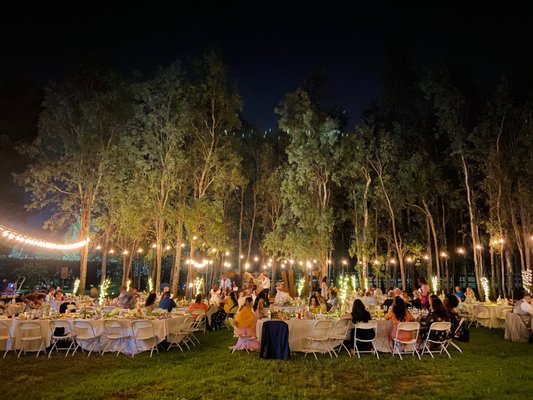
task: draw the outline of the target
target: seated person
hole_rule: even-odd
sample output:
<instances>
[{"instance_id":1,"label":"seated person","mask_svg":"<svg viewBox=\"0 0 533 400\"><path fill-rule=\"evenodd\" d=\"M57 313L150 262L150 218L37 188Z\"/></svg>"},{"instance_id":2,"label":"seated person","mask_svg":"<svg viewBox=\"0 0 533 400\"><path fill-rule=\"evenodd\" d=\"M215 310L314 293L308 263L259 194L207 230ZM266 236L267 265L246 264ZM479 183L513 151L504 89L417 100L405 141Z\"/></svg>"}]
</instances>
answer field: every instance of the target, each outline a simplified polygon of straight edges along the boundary
<instances>
[{"instance_id":1,"label":"seated person","mask_svg":"<svg viewBox=\"0 0 533 400\"><path fill-rule=\"evenodd\" d=\"M238 301L236 297L236 293L233 291L231 291L228 298L226 300L224 304L224 310L226 314L228 317L233 318L234 314L238 311L239 306L238 305Z\"/></svg>"},{"instance_id":2,"label":"seated person","mask_svg":"<svg viewBox=\"0 0 533 400\"><path fill-rule=\"evenodd\" d=\"M353 303L352 312L348 314L341 316L341 319L351 319L354 324L357 324L361 322L367 322L371 320L370 313L366 309L363 302L359 299L356 299ZM357 339L370 340L375 338L375 333L373 329L371 330L362 329L357 331ZM354 343L355 337L354 335L355 329L351 329L350 335L350 339L344 342L346 347L352 351L355 349ZM372 344L369 342L358 342L357 344L358 350L363 351L368 351L372 349Z\"/></svg>"},{"instance_id":3,"label":"seated person","mask_svg":"<svg viewBox=\"0 0 533 400\"><path fill-rule=\"evenodd\" d=\"M465 297L465 301L467 300L471 302L473 302L477 301L477 299L475 293L472 288L468 287L466 288Z\"/></svg>"},{"instance_id":4,"label":"seated person","mask_svg":"<svg viewBox=\"0 0 533 400\"><path fill-rule=\"evenodd\" d=\"M458 300L464 301L466 297L465 294L466 293L463 293L460 287L461 286L455 286L455 292L454 294L460 299Z\"/></svg>"},{"instance_id":5,"label":"seated person","mask_svg":"<svg viewBox=\"0 0 533 400\"><path fill-rule=\"evenodd\" d=\"M389 290L388 292L388 296L383 303L382 306L385 311L388 311L391 306L392 306L394 299L394 294L393 290Z\"/></svg>"},{"instance_id":6,"label":"seated person","mask_svg":"<svg viewBox=\"0 0 533 400\"><path fill-rule=\"evenodd\" d=\"M145 302L145 307L150 308L154 308L155 306L156 297L156 293L154 292L150 292Z\"/></svg>"},{"instance_id":7,"label":"seated person","mask_svg":"<svg viewBox=\"0 0 533 400\"><path fill-rule=\"evenodd\" d=\"M235 333L238 337L237 343L234 347L234 349L239 350L245 349L255 351L259 350L260 344L257 339L255 330L256 326L256 317L252 307L252 298L247 296L245 303L238 311L235 318Z\"/></svg>"},{"instance_id":8,"label":"seated person","mask_svg":"<svg viewBox=\"0 0 533 400\"><path fill-rule=\"evenodd\" d=\"M327 301L327 311L334 310L336 310L338 306L339 302L339 299L336 291L332 290L331 289L329 298Z\"/></svg>"},{"instance_id":9,"label":"seated person","mask_svg":"<svg viewBox=\"0 0 533 400\"><path fill-rule=\"evenodd\" d=\"M411 299L408 295L406 291L402 291L401 298L405 301L406 305L408 308L412 307Z\"/></svg>"},{"instance_id":10,"label":"seated person","mask_svg":"<svg viewBox=\"0 0 533 400\"><path fill-rule=\"evenodd\" d=\"M393 325L392 329L389 333L390 346L392 350L394 344L392 340L396 338L397 333L397 329L400 322L413 322L414 319L411 313L407 308L403 299L398 295L394 300L394 301L388 312L384 318L387 320L392 320ZM398 334L398 340L408 340L412 339L412 333L405 331L400 331Z\"/></svg>"},{"instance_id":11,"label":"seated person","mask_svg":"<svg viewBox=\"0 0 533 400\"><path fill-rule=\"evenodd\" d=\"M309 301L309 311L312 313L319 313L321 309L320 308L320 303L316 295L313 294L310 298Z\"/></svg>"},{"instance_id":12,"label":"seated person","mask_svg":"<svg viewBox=\"0 0 533 400\"><path fill-rule=\"evenodd\" d=\"M164 292L159 302L159 308L169 311L167 312L171 312L173 308L176 308L176 304L174 300L170 298L170 293L171 292L168 291Z\"/></svg>"},{"instance_id":13,"label":"seated person","mask_svg":"<svg viewBox=\"0 0 533 400\"><path fill-rule=\"evenodd\" d=\"M196 297L194 302L190 304L188 308L188 312L191 312L192 310L199 309L204 310L206 313L208 309L208 307L202 300L202 294L198 294Z\"/></svg>"},{"instance_id":14,"label":"seated person","mask_svg":"<svg viewBox=\"0 0 533 400\"><path fill-rule=\"evenodd\" d=\"M430 303L430 311L428 315L424 318L420 320L420 336L423 341L427 338L428 333L432 323L437 322L449 322L450 318L448 313L443 303L437 295L431 295L429 299ZM439 333L434 334L436 335L430 339L442 341L446 339L443 333Z\"/></svg>"},{"instance_id":15,"label":"seated person","mask_svg":"<svg viewBox=\"0 0 533 400\"><path fill-rule=\"evenodd\" d=\"M413 294L413 298L411 301L412 308L413 307L419 309L423 308L422 307L421 301L420 298L420 294L418 290L415 290L411 293Z\"/></svg>"}]
</instances>

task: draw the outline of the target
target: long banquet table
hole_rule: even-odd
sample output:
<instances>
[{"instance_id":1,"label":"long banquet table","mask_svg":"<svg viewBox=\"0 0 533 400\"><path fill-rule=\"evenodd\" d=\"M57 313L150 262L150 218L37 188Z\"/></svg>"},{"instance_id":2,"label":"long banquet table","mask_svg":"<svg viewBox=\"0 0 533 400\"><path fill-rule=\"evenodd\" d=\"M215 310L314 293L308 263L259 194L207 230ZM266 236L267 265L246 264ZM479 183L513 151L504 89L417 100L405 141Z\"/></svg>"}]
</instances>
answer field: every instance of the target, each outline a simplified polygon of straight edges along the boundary
<instances>
[{"instance_id":1,"label":"long banquet table","mask_svg":"<svg viewBox=\"0 0 533 400\"><path fill-rule=\"evenodd\" d=\"M20 332L18 327L21 322L36 322L39 326L44 337L46 347L50 347L52 333L50 327L51 319L34 319L34 320L14 318L10 319L4 318L0 321L6 321L8 325L13 341L8 340L7 343L8 348L17 350L22 348L22 342ZM151 348L151 341L138 341L139 350L135 349L132 328L132 321L135 319L124 318L117 318L115 319L107 319L119 322L128 336L125 348L125 354L134 354ZM152 324L156 338L156 342L159 344L165 339L168 333L169 320L174 320L173 323L178 324L183 323L188 316L177 316L175 317L160 319L145 319ZM108 341L105 336L104 319L86 319L85 321L90 323L94 330L96 335L100 335L97 341L94 351L102 351L106 346ZM86 350L91 349L94 342L83 341L79 344ZM115 351L119 343L112 343L106 351ZM74 327L73 323L75 319L63 319L69 323L72 332L74 332ZM30 341L28 348L33 350L38 348L38 343L31 343ZM6 340L0 343L0 350L6 350ZM35 334L39 334L37 328Z\"/></svg>"}]
</instances>

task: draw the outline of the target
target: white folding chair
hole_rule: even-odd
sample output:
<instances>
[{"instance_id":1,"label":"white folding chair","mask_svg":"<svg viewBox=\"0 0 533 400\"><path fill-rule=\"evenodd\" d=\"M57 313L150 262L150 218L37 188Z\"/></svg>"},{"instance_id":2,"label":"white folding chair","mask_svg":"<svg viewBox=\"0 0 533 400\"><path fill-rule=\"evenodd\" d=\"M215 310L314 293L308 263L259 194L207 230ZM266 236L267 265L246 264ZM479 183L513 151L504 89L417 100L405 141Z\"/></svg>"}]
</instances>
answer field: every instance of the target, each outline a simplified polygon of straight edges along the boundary
<instances>
[{"instance_id":1,"label":"white folding chair","mask_svg":"<svg viewBox=\"0 0 533 400\"><path fill-rule=\"evenodd\" d=\"M306 357L308 353L312 353L317 360L316 352L324 353L327 351L331 358L332 356L332 350L334 354L336 352L331 348L329 343L330 339L330 333L333 326L333 320L319 320L315 322L310 335L304 339L304 345L303 349Z\"/></svg>"},{"instance_id":2,"label":"white folding chair","mask_svg":"<svg viewBox=\"0 0 533 400\"><path fill-rule=\"evenodd\" d=\"M167 351L174 345L180 349L183 353L183 351L181 344L185 344L190 350L190 348L187 343L187 337L190 331L191 325L194 321L190 319L184 319L172 318L167 321L168 325L167 328L168 330L166 339L169 344Z\"/></svg>"},{"instance_id":3,"label":"white folding chair","mask_svg":"<svg viewBox=\"0 0 533 400\"><path fill-rule=\"evenodd\" d=\"M432 358L434 358L433 353L437 353L442 354L443 350L451 359L451 356L447 349L450 342L449 339L451 326L451 322L435 322L431 324L431 325L427 334L426 341L425 339L422 351L422 355L426 353L430 354ZM440 350L431 350L431 345L438 345Z\"/></svg>"},{"instance_id":4,"label":"white folding chair","mask_svg":"<svg viewBox=\"0 0 533 400\"><path fill-rule=\"evenodd\" d=\"M139 353L142 351L139 346L139 341L152 342L152 346L150 348L150 358L152 356L154 349L158 352L157 342L157 338L152 324L150 321L142 320L137 321L133 321L132 324L133 335L135 351ZM135 354L135 352L132 352L132 358Z\"/></svg>"},{"instance_id":5,"label":"white folding chair","mask_svg":"<svg viewBox=\"0 0 533 400\"><path fill-rule=\"evenodd\" d=\"M203 331L205 334L206 330L206 321L207 317L206 316L206 312L202 309L192 309L190 313L191 315L195 320L195 328L197 332Z\"/></svg>"},{"instance_id":6,"label":"white folding chair","mask_svg":"<svg viewBox=\"0 0 533 400\"><path fill-rule=\"evenodd\" d=\"M482 305L478 305L474 307L473 316L473 318L469 325L469 327L474 323L475 323L475 327L479 327L479 325L491 328L490 327L488 323L490 320L490 313L487 307Z\"/></svg>"},{"instance_id":7,"label":"white folding chair","mask_svg":"<svg viewBox=\"0 0 533 400\"><path fill-rule=\"evenodd\" d=\"M101 355L103 355L108 349L112 344L116 342L116 355L118 356L121 352L125 354L125 347L127 343L129 336L121 323L117 321L109 320L104 320L105 339L108 341L102 351Z\"/></svg>"},{"instance_id":8,"label":"white folding chair","mask_svg":"<svg viewBox=\"0 0 533 400\"><path fill-rule=\"evenodd\" d=\"M0 321L0 341L4 341L5 339L6 345L6 349L3 358L5 358L7 354L10 349L10 345L14 350L14 342L12 337L11 334L9 325L4 321Z\"/></svg>"},{"instance_id":9,"label":"white folding chair","mask_svg":"<svg viewBox=\"0 0 533 400\"><path fill-rule=\"evenodd\" d=\"M513 308L511 307L505 307L501 309L497 317L499 323L499 327L503 329L505 328L505 324L506 318L508 313L513 311Z\"/></svg>"},{"instance_id":10,"label":"white folding chair","mask_svg":"<svg viewBox=\"0 0 533 400\"><path fill-rule=\"evenodd\" d=\"M331 331L330 335L331 347L339 345L338 353L334 353L336 357L344 348L351 358L351 353L344 343L345 340L349 339L349 335L350 331L353 327L353 322L349 319L338 319L334 324Z\"/></svg>"},{"instance_id":11,"label":"white folding chair","mask_svg":"<svg viewBox=\"0 0 533 400\"><path fill-rule=\"evenodd\" d=\"M370 321L365 323L363 322L358 323L355 325L354 336L354 350L357 354L360 359L360 353L371 353L376 355L377 359L379 359L379 355L375 345L375 340L377 336L377 321ZM361 339L357 337L358 331L373 331L373 339ZM359 350L357 344L358 342L365 343L371 343L372 347L372 350Z\"/></svg>"},{"instance_id":12,"label":"white folding chair","mask_svg":"<svg viewBox=\"0 0 533 400\"><path fill-rule=\"evenodd\" d=\"M392 355L398 354L401 360L403 361L402 354L408 354L417 355L420 360L420 355L417 348L417 344L420 326L419 322L400 322L397 328L395 337L393 338ZM409 332L410 339L401 339L400 336L401 332ZM411 349L409 352L409 346Z\"/></svg>"},{"instance_id":13,"label":"white folding chair","mask_svg":"<svg viewBox=\"0 0 533 400\"><path fill-rule=\"evenodd\" d=\"M27 351L36 351L33 349L27 349L27 345L33 342L38 342L39 346L37 352L36 359L39 355L40 351L44 351L45 345L44 333L42 332L42 328L40 324L36 322L20 322L18 326L20 337L22 342L22 346L18 354L18 359L23 351L25 355Z\"/></svg>"},{"instance_id":14,"label":"white folding chair","mask_svg":"<svg viewBox=\"0 0 533 400\"><path fill-rule=\"evenodd\" d=\"M465 322L465 318L461 318L458 325L454 332L450 334L450 336L448 340L448 346L451 345L457 349L461 354L462 352L462 351L458 345L453 342L453 339L458 337L459 333L461 330L462 326Z\"/></svg>"},{"instance_id":15,"label":"white folding chair","mask_svg":"<svg viewBox=\"0 0 533 400\"><path fill-rule=\"evenodd\" d=\"M89 352L87 357L89 357L99 344L101 335L96 333L95 329L90 322L83 320L74 320L73 323L75 334L76 346L74 350L73 355L75 354L78 348L80 348L84 351L82 344L87 341L88 348L90 348Z\"/></svg>"},{"instance_id":16,"label":"white folding chair","mask_svg":"<svg viewBox=\"0 0 533 400\"><path fill-rule=\"evenodd\" d=\"M66 321L58 320L50 321L51 338L52 346L48 355L49 359L54 349L57 351L60 350L67 350L65 357L67 357L70 351L75 345L74 335L72 334L70 324ZM58 343L61 341L67 341L70 343L68 347L58 347ZM62 328L62 332L58 331Z\"/></svg>"}]
</instances>

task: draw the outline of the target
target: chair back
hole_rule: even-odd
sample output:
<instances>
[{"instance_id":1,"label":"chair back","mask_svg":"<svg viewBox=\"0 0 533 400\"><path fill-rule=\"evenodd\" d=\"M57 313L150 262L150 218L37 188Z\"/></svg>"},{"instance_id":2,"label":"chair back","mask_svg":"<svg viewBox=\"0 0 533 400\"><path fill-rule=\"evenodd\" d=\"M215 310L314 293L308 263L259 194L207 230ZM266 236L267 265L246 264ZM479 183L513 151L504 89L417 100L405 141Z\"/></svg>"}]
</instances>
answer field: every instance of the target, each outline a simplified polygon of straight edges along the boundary
<instances>
[{"instance_id":1,"label":"chair back","mask_svg":"<svg viewBox=\"0 0 533 400\"><path fill-rule=\"evenodd\" d=\"M451 322L433 322L430 327L428 333L427 337L427 341L435 343L443 343L447 341L451 327ZM439 332L444 334L441 336L438 335ZM434 333L434 335L431 334Z\"/></svg>"},{"instance_id":2,"label":"chair back","mask_svg":"<svg viewBox=\"0 0 533 400\"><path fill-rule=\"evenodd\" d=\"M356 324L355 325L354 338L357 338L357 341L369 341L369 342L373 340L377 337L377 321L373 321L371 320L367 322L360 322ZM357 333L358 330L367 331L372 330L374 333L374 339L359 339Z\"/></svg>"},{"instance_id":3,"label":"chair back","mask_svg":"<svg viewBox=\"0 0 533 400\"><path fill-rule=\"evenodd\" d=\"M314 339L319 338L329 338L331 330L333 326L333 321L331 320L319 320L317 321L316 321L313 327L310 338Z\"/></svg>"},{"instance_id":4,"label":"chair back","mask_svg":"<svg viewBox=\"0 0 533 400\"><path fill-rule=\"evenodd\" d=\"M53 320L51 321L50 322L50 330L53 338L54 337L59 337L59 338L67 336L71 334L71 329L70 325L67 321L59 320Z\"/></svg>"},{"instance_id":5,"label":"chair back","mask_svg":"<svg viewBox=\"0 0 533 400\"><path fill-rule=\"evenodd\" d=\"M287 360L290 358L289 337L289 328L286 322L279 320L269 320L262 323L260 357L260 358L269 359L276 359Z\"/></svg>"},{"instance_id":6,"label":"chair back","mask_svg":"<svg viewBox=\"0 0 533 400\"><path fill-rule=\"evenodd\" d=\"M93 327L90 322L83 320L74 320L73 323L77 338L81 340L92 339L96 338L97 336L95 332Z\"/></svg>"},{"instance_id":7,"label":"chair back","mask_svg":"<svg viewBox=\"0 0 533 400\"><path fill-rule=\"evenodd\" d=\"M149 321L140 320L142 321L133 321L132 324L133 333L134 337L138 340L145 340L155 338L155 334L152 323Z\"/></svg>"},{"instance_id":8,"label":"chair back","mask_svg":"<svg viewBox=\"0 0 533 400\"><path fill-rule=\"evenodd\" d=\"M353 324L351 320L349 319L338 319L334 324L331 330L330 336L333 338L340 339L347 338L351 329L353 328Z\"/></svg>"},{"instance_id":9,"label":"chair back","mask_svg":"<svg viewBox=\"0 0 533 400\"><path fill-rule=\"evenodd\" d=\"M104 323L104 327L106 334L107 335L113 337L126 337L126 334L124 328L121 324L120 322L111 320L105 320Z\"/></svg>"},{"instance_id":10,"label":"chair back","mask_svg":"<svg viewBox=\"0 0 533 400\"><path fill-rule=\"evenodd\" d=\"M22 339L26 339L30 340L35 339L42 339L43 337L42 329L40 324L36 322L21 322L18 326L20 334Z\"/></svg>"},{"instance_id":11,"label":"chair back","mask_svg":"<svg viewBox=\"0 0 533 400\"><path fill-rule=\"evenodd\" d=\"M6 321L0 321L0 338L5 339L9 339L11 338L9 326Z\"/></svg>"},{"instance_id":12,"label":"chair back","mask_svg":"<svg viewBox=\"0 0 533 400\"><path fill-rule=\"evenodd\" d=\"M396 333L395 341L398 341L402 343L416 343L418 337L420 326L420 322L399 322ZM399 338L401 332L411 332L411 339L404 340Z\"/></svg>"},{"instance_id":13,"label":"chair back","mask_svg":"<svg viewBox=\"0 0 533 400\"><path fill-rule=\"evenodd\" d=\"M476 318L481 319L486 319L490 318L490 313L487 307L483 305L479 305L474 308L474 314Z\"/></svg>"}]
</instances>

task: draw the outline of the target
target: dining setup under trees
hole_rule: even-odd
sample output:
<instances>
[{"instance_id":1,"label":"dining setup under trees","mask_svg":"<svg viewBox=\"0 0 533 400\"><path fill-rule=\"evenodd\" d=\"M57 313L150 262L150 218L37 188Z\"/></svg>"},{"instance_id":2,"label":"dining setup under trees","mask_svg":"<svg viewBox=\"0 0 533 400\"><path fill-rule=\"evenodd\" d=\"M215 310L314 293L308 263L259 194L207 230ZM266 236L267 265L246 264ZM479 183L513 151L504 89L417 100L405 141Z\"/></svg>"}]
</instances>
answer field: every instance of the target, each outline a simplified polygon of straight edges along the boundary
<instances>
[{"instance_id":1,"label":"dining setup under trees","mask_svg":"<svg viewBox=\"0 0 533 400\"><path fill-rule=\"evenodd\" d=\"M522 272L532 269L533 226L531 152L532 138L531 103L505 76L486 99L470 98L462 82L440 65L418 70L394 62L387 66L381 100L368 108L358 126L350 127L327 90L328 84L320 75L312 77L281 99L277 108L278 130L260 132L241 116L243 102L219 54L210 51L193 62L175 62L146 76L138 73L126 75L106 70L77 70L71 77L46 86L37 139L19 149L29 160L25 170L16 174L16 180L29 194L28 210L46 210L50 216L43 227L57 232L72 227L77 241L89 240L79 248L81 294L88 290L87 261L98 260L101 284L107 278L109 262L120 262L120 285L131 281L142 290L151 278L157 292L169 284L172 293L191 296L196 277L206 278L204 292L216 283L221 273L266 271L275 282L287 275L300 276L307 282L304 292L322 277L354 276L357 287L416 288L418 277L435 278L443 291L472 285L483 299L482 278L489 279L489 297L516 297L522 286ZM390 77L405 76L399 88ZM11 231L6 225L4 239L9 240ZM15 242L16 247L24 250L24 242Z\"/></svg>"}]
</instances>

